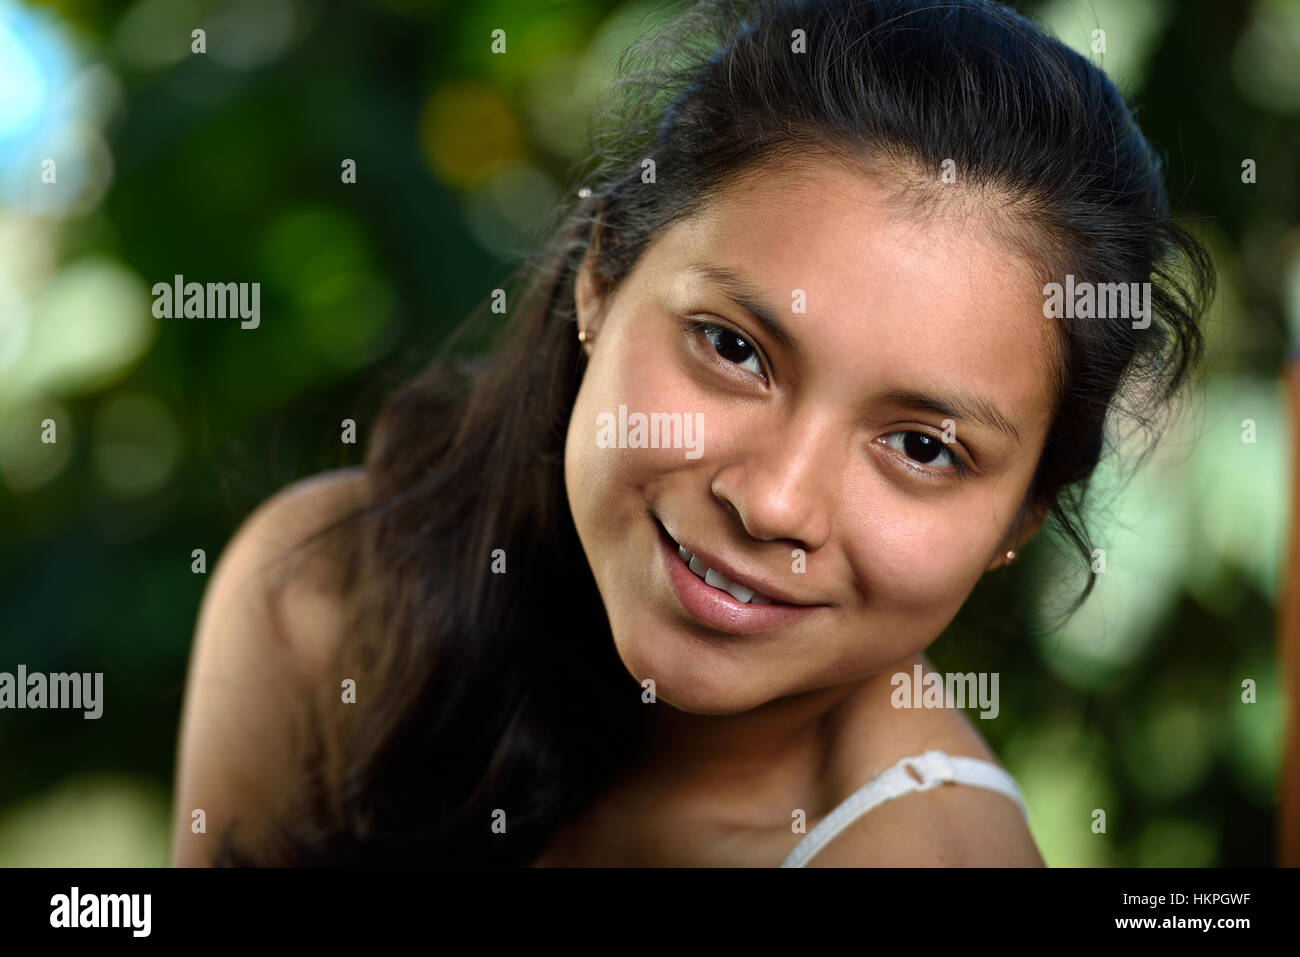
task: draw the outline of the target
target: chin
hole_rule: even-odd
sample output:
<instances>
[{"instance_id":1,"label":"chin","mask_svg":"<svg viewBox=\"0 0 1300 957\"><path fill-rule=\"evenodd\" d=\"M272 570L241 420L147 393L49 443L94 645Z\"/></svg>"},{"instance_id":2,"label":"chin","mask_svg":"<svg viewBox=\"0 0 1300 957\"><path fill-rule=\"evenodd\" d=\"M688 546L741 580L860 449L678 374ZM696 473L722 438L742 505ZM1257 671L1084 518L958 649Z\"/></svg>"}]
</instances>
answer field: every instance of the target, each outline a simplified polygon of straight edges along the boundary
<instances>
[{"instance_id":1,"label":"chin","mask_svg":"<svg viewBox=\"0 0 1300 957\"><path fill-rule=\"evenodd\" d=\"M676 633L669 639L662 631L654 635L642 631L625 637L615 636L616 649L624 665L645 691L644 681L653 679L656 704L667 704L681 711L705 715L729 715L751 710L775 696L763 693L744 664L735 657L698 644L687 635Z\"/></svg>"}]
</instances>

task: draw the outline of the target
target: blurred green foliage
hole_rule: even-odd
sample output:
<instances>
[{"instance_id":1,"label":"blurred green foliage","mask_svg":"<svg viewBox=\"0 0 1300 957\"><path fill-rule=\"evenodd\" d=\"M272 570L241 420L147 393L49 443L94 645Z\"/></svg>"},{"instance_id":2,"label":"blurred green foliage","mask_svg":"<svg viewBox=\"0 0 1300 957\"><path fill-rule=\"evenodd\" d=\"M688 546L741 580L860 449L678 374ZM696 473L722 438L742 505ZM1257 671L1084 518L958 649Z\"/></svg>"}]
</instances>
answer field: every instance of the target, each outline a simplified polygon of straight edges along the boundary
<instances>
[{"instance_id":1,"label":"blurred green foliage","mask_svg":"<svg viewBox=\"0 0 1300 957\"><path fill-rule=\"evenodd\" d=\"M205 548L209 572L237 524L268 495L297 478L360 461L361 447L339 443L340 419L369 423L386 390L413 371L537 240L535 225L556 201L582 148L588 107L654 5L607 2L339 2L148 0L127 4L82 0L20 5L0 0L0 97L45 96L38 116L17 99L0 106L0 670L105 672L107 707L98 722L62 711L0 711L0 864L152 864L166 861L168 805L185 669L205 576L190 573L192 549ZM1212 244L1224 285L1210 322L1212 377L1153 465L1105 501L1093 527L1110 560L1091 601L1062 628L1053 617L1069 567L1048 538L1030 545L1024 563L982 586L930 654L939 670L999 672L1002 720L976 723L1023 786L1045 858L1056 865L1254 865L1271 863L1283 693L1272 650L1278 567L1285 542L1288 436L1277 379L1289 321L1300 329L1297 231L1300 5L1290 2L1056 1L1022 6L1087 55L1097 25L1107 30L1103 63L1134 103L1144 129L1166 154L1173 208ZM154 320L149 311L150 287L179 273L195 281L262 281L262 326L245 332L230 320ZM41 128L71 138L61 207L30 186ZM208 55L190 55L190 29L206 26ZM44 418L58 420L57 445L36 442ZM488 53L493 28L507 29L508 55ZM1242 680L1258 683L1258 704L1242 704ZM1256 160L1258 184L1242 184L1243 159ZM20 75L17 50L31 56L39 74ZM341 182L342 160L356 160L356 184ZM1257 422L1257 442L1242 442L1240 422ZM1106 810L1106 833L1092 832L1095 808Z\"/></svg>"}]
</instances>

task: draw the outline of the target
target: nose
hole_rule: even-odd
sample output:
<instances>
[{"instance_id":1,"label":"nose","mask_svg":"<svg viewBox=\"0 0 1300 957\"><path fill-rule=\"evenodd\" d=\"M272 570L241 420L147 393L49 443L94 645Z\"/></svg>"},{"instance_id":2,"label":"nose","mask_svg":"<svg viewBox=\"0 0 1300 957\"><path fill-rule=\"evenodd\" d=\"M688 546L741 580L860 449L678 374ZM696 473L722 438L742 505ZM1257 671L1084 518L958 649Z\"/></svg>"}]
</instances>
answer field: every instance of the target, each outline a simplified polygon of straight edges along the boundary
<instances>
[{"instance_id":1,"label":"nose","mask_svg":"<svg viewBox=\"0 0 1300 957\"><path fill-rule=\"evenodd\" d=\"M828 422L816 423L808 417L790 417L782 427L768 429L740 441L711 479L711 490L715 497L734 513L749 535L762 541L787 540L809 552L821 547L828 541L837 485L844 468L845 435Z\"/></svg>"}]
</instances>

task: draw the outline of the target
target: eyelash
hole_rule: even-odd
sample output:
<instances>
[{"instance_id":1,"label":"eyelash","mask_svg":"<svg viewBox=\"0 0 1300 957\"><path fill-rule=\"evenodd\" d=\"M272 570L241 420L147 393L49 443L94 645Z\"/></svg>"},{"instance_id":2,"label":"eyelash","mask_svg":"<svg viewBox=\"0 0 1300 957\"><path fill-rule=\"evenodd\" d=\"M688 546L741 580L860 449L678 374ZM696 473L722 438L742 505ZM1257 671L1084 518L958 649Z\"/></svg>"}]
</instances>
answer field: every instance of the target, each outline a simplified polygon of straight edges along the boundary
<instances>
[{"instance_id":1,"label":"eyelash","mask_svg":"<svg viewBox=\"0 0 1300 957\"><path fill-rule=\"evenodd\" d=\"M952 462L952 469L934 469L912 459L903 452L884 444L907 461L907 468L922 473L929 477L939 480L964 480L970 476L970 468L961 458L944 443L943 451L948 455ZM918 434L942 442L941 438L930 433L917 430L901 430L885 436L886 440L896 435L903 435Z\"/></svg>"},{"instance_id":2,"label":"eyelash","mask_svg":"<svg viewBox=\"0 0 1300 957\"><path fill-rule=\"evenodd\" d=\"M952 469L933 469L912 459L902 452L885 443L887 448L908 462L904 467L933 481L964 480L970 476L970 468L957 454L946 447L942 450L952 459ZM736 336L748 345L756 358L760 355L757 346L746 335L723 324L707 320L686 319L683 324L688 334L696 336L704 335L705 330L714 330ZM711 340L704 336L710 347L712 356L718 364L738 368L742 368L737 364L720 356ZM885 437L887 439L897 435L917 434L942 441L940 437L927 432L913 429L894 432ZM767 382L766 373L754 373L750 370L744 370L761 376Z\"/></svg>"},{"instance_id":3,"label":"eyelash","mask_svg":"<svg viewBox=\"0 0 1300 957\"><path fill-rule=\"evenodd\" d=\"M759 359L760 366L764 365L760 357L758 347L746 335L725 325L711 321L686 319L685 324L687 332L694 336L704 335L705 330L714 330L734 336L746 343L754 354L754 358ZM718 354L711 340L705 335L706 340L716 361L729 367L742 368L738 364L724 358ZM756 373L751 370L744 370L756 375L760 375L766 384L767 375L761 372Z\"/></svg>"}]
</instances>

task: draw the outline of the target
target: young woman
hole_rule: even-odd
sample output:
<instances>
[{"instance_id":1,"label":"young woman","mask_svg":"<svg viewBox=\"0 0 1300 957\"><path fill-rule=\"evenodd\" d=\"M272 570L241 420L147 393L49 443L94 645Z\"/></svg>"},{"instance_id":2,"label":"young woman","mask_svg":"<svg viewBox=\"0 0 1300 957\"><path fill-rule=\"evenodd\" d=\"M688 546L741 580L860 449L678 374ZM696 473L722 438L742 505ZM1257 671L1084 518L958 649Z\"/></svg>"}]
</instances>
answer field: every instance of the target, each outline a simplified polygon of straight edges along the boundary
<instances>
[{"instance_id":1,"label":"young woman","mask_svg":"<svg viewBox=\"0 0 1300 957\"><path fill-rule=\"evenodd\" d=\"M1097 68L1017 15L988 2L822 2L699 3L635 48L651 66L626 71L592 146L597 160L522 281L502 343L477 370L444 357L388 402L370 440L364 467L290 488L257 511L224 554L201 611L181 741L175 822L177 863L811 866L1041 864L1016 786L959 708L895 708L896 674L913 672L986 572L1006 564L1047 519L1089 556L1079 508L1115 415L1150 425L1194 372L1203 346L1196 322L1214 286L1206 252L1169 217L1160 164L1115 88ZM1132 290L1131 314L1061 313L1048 307L1050 284Z\"/></svg>"}]
</instances>

